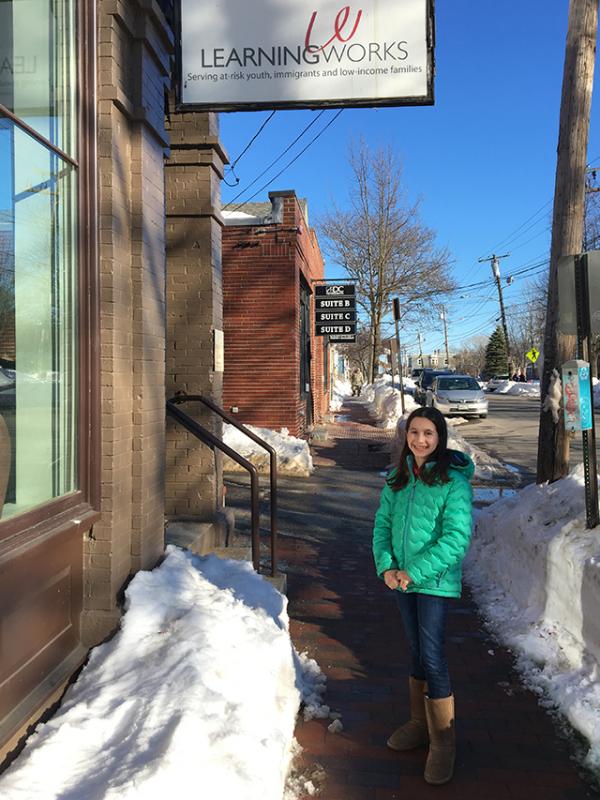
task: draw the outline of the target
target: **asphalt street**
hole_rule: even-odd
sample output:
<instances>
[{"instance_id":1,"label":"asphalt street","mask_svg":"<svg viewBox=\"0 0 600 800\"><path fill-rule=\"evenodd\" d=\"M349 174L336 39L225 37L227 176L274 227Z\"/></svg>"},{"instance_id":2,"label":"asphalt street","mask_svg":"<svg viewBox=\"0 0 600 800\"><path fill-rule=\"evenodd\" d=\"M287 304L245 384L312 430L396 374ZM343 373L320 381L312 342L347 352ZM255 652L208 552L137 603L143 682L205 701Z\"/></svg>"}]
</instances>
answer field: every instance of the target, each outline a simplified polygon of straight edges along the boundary
<instances>
[{"instance_id":1,"label":"asphalt street","mask_svg":"<svg viewBox=\"0 0 600 800\"><path fill-rule=\"evenodd\" d=\"M456 428L468 441L503 461L519 468L524 483L534 482L536 474L540 399L521 396L497 395L490 393L488 418L481 420L472 420ZM582 461L582 443L580 434L575 434L571 442L571 466ZM600 414L595 413L596 429L600 430Z\"/></svg>"}]
</instances>

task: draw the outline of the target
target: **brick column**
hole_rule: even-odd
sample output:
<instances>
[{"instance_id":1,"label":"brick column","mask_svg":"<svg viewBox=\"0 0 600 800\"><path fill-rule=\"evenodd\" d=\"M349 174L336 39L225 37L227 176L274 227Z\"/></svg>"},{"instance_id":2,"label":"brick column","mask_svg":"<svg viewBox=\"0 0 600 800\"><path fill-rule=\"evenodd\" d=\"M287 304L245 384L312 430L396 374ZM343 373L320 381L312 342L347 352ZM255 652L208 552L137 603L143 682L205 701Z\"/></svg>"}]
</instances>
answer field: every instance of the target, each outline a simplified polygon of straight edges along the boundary
<instances>
[{"instance_id":1,"label":"brick column","mask_svg":"<svg viewBox=\"0 0 600 800\"><path fill-rule=\"evenodd\" d=\"M213 331L223 329L222 298L220 184L227 159L218 138L218 118L216 114L196 112L175 113L171 111L167 125L171 138L171 154L166 164L167 242L167 397L178 391L206 396L220 405L222 397L222 373L214 370ZM166 514L175 519L210 520L221 504L222 480L213 452L185 430L168 419L167 426L166 490ZM220 419L199 404L186 404L183 409L220 438L222 430Z\"/></svg>"},{"instance_id":2,"label":"brick column","mask_svg":"<svg viewBox=\"0 0 600 800\"><path fill-rule=\"evenodd\" d=\"M120 615L118 604L123 586L137 569L153 567L164 550L164 513L163 472L164 468L165 238L163 153L168 144L164 129L164 93L170 79L169 61L173 51L173 35L157 5L147 0L99 0L97 5L98 55L98 154L101 377L101 416L99 420L101 445L101 519L84 544L84 609L82 617L82 641L94 645L117 625Z\"/></svg>"}]
</instances>

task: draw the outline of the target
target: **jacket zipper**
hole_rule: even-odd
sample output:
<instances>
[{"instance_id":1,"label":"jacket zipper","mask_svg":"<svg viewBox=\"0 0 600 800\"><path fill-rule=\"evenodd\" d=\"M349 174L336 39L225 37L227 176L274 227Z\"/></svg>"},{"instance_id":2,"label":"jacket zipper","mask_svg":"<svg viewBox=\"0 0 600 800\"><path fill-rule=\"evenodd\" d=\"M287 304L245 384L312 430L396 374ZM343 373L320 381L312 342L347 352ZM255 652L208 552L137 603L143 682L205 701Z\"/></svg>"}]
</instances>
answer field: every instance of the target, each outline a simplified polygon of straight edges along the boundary
<instances>
[{"instance_id":1,"label":"jacket zipper","mask_svg":"<svg viewBox=\"0 0 600 800\"><path fill-rule=\"evenodd\" d=\"M416 480L413 479L413 483L411 488L408 505L406 517L403 532L403 550L404 560L403 569L406 570L407 562L407 530L410 520L410 515L412 510L412 506L414 494L416 486Z\"/></svg>"}]
</instances>

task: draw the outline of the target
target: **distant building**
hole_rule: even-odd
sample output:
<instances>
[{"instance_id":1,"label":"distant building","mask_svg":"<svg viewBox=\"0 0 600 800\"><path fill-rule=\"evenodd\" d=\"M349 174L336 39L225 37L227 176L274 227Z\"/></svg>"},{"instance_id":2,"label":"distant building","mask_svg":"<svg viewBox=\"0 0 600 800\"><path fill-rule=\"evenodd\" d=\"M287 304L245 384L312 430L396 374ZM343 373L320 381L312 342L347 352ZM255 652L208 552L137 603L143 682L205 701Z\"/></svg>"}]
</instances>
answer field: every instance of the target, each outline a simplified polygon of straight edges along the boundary
<instances>
[{"instance_id":1,"label":"distant building","mask_svg":"<svg viewBox=\"0 0 600 800\"><path fill-rule=\"evenodd\" d=\"M270 203L250 203L238 206L234 212L223 211L223 320L225 351L225 366L223 378L223 406L229 410L236 409L240 422L273 429L287 428L293 436L303 436L315 422L321 421L328 408L330 363L330 353L324 337L314 335L314 286L324 275L324 266L316 234L309 226L306 201L299 198L291 191L269 192Z\"/></svg>"},{"instance_id":2,"label":"distant building","mask_svg":"<svg viewBox=\"0 0 600 800\"><path fill-rule=\"evenodd\" d=\"M445 351L435 350L431 353L418 353L409 355L408 360L410 370L421 367L427 368L438 369L448 368L453 369L455 366L455 356L451 353L449 364L446 360Z\"/></svg>"}]
</instances>

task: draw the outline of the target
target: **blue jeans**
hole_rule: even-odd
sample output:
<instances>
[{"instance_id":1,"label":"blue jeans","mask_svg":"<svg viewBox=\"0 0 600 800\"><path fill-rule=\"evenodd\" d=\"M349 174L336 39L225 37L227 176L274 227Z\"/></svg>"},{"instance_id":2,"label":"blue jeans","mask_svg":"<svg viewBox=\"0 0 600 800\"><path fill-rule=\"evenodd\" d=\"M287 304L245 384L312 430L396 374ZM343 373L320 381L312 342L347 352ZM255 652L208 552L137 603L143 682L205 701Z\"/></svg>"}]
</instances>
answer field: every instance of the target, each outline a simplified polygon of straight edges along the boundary
<instances>
[{"instance_id":1,"label":"blue jeans","mask_svg":"<svg viewBox=\"0 0 600 800\"><path fill-rule=\"evenodd\" d=\"M411 652L411 674L414 678L427 681L428 687L427 695L433 699L448 697L452 693L445 651L445 625L448 600L444 597L417 593L405 593L398 589L395 593Z\"/></svg>"}]
</instances>

